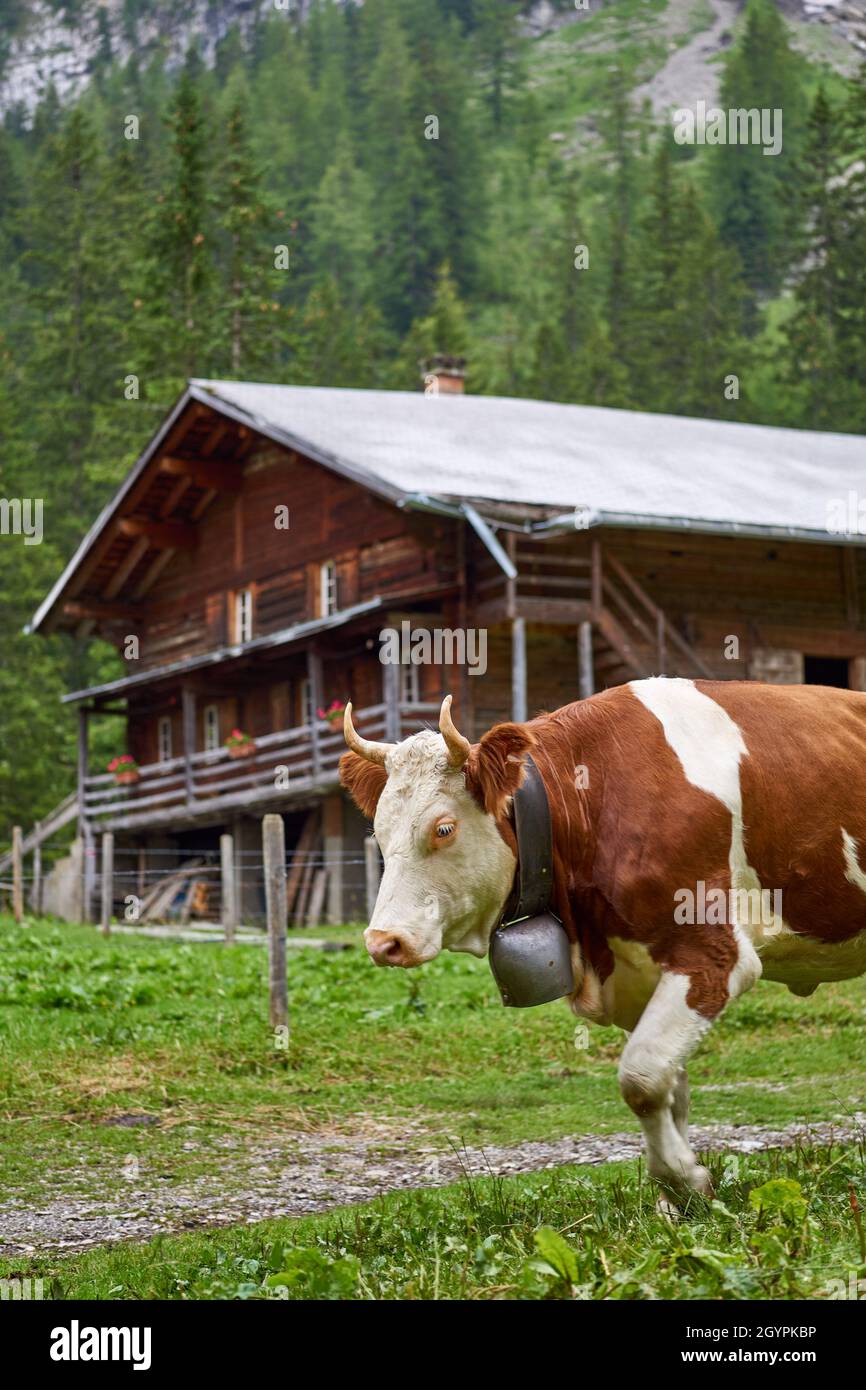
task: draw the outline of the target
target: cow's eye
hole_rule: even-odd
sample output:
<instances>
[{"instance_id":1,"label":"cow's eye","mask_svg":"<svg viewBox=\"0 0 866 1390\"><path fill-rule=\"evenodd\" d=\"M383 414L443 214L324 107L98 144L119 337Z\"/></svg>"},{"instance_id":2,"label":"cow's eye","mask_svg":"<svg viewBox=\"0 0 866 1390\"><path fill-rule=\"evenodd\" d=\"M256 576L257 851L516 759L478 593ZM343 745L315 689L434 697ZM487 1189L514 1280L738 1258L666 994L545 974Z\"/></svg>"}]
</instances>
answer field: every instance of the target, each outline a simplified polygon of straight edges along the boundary
<instances>
[{"instance_id":1,"label":"cow's eye","mask_svg":"<svg viewBox=\"0 0 866 1390\"><path fill-rule=\"evenodd\" d=\"M435 832L438 839L445 839L454 834L456 830L456 824L452 821L442 821L437 824Z\"/></svg>"}]
</instances>

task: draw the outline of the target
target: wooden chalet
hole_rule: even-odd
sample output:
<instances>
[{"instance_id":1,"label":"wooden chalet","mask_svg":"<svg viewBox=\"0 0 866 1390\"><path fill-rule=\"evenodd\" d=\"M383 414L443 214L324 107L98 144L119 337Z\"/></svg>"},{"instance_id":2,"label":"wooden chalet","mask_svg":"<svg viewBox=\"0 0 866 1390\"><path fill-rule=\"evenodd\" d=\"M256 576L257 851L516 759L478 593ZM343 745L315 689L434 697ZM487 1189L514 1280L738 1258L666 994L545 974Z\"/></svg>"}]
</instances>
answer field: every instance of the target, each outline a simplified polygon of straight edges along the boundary
<instances>
[{"instance_id":1,"label":"wooden chalet","mask_svg":"<svg viewBox=\"0 0 866 1390\"><path fill-rule=\"evenodd\" d=\"M79 785L65 805L87 847L106 828L118 843L173 863L232 829L238 855L257 849L263 812L282 811L290 848L315 824L327 877L322 916L335 922L363 916L363 820L337 786L342 731L316 712L351 697L361 732L394 740L436 721L442 694L453 691L455 723L472 739L501 718L519 718L646 674L820 682L866 688L866 524L836 527L840 505L853 518L866 482L866 445L861 438L459 393L451 371L440 394L380 392L193 380L33 617L31 631L100 634L126 658L117 680L66 695L80 713ZM118 716L117 751L128 751L139 765L139 781L127 786L89 759L89 720L106 712ZM381 662L381 633L386 630L451 634L430 664ZM452 636L470 631L485 636L485 660L468 665ZM250 882L241 906L247 918L262 913L261 887ZM238 758L225 742L235 728L255 742L252 754Z\"/></svg>"}]
</instances>

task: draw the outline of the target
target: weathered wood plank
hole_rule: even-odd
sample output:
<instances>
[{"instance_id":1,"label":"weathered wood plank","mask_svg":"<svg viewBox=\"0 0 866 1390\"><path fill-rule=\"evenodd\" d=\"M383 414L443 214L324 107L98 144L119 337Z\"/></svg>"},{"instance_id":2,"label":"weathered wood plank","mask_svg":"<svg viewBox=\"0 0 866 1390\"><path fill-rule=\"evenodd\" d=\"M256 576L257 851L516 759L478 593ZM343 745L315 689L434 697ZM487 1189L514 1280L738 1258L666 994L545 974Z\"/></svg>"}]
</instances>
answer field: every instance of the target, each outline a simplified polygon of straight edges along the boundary
<instances>
[{"instance_id":1,"label":"weathered wood plank","mask_svg":"<svg viewBox=\"0 0 866 1390\"><path fill-rule=\"evenodd\" d=\"M113 906L114 868L114 835L110 831L102 834L101 852L101 931L103 936L109 936L111 932L111 921Z\"/></svg>"},{"instance_id":2,"label":"weathered wood plank","mask_svg":"<svg viewBox=\"0 0 866 1390\"><path fill-rule=\"evenodd\" d=\"M286 899L285 830L282 815L268 814L263 819L263 848L266 904L269 950L269 1016L271 1029L287 1029L289 1020L286 945L287 918Z\"/></svg>"}]
</instances>

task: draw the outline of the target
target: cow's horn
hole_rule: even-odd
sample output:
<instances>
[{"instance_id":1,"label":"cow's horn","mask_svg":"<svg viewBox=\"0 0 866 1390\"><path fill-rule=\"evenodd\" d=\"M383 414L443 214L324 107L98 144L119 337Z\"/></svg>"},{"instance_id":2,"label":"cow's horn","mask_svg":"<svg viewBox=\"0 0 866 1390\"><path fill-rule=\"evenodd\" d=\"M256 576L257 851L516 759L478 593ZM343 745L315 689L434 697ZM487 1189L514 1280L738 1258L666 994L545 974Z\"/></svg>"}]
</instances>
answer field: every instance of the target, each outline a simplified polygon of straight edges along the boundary
<instances>
[{"instance_id":1,"label":"cow's horn","mask_svg":"<svg viewBox=\"0 0 866 1390\"><path fill-rule=\"evenodd\" d=\"M463 766L470 753L470 743L456 728L452 720L450 710L453 697L449 694L444 698L440 712L439 727L448 748L448 761L451 766L459 769Z\"/></svg>"},{"instance_id":2,"label":"cow's horn","mask_svg":"<svg viewBox=\"0 0 866 1390\"><path fill-rule=\"evenodd\" d=\"M374 763L383 764L387 755L396 745L388 742L377 742L365 739L356 732L352 720L352 704L350 700L345 707L344 716L344 737L349 748L364 758Z\"/></svg>"}]
</instances>

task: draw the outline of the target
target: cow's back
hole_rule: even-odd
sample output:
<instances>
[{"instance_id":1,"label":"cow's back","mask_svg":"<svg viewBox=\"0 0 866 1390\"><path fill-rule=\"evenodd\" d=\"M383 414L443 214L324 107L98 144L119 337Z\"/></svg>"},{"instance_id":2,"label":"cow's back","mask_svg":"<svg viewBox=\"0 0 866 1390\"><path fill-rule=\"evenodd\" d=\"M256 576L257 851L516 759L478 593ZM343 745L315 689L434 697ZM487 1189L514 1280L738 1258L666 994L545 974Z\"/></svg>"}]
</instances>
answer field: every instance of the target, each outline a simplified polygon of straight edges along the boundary
<instances>
[{"instance_id":1,"label":"cow's back","mask_svg":"<svg viewBox=\"0 0 866 1390\"><path fill-rule=\"evenodd\" d=\"M571 732L575 759L589 769L581 820L591 826L592 842L586 875L607 908L605 930L645 942L655 956L664 951L674 927L674 905L678 892L753 887L767 891L782 910L765 931L754 933L768 976L790 981L789 959L813 955L812 970L821 980L859 973L866 967L866 875L860 861L860 845L866 865L866 694L830 688L656 678L611 690L558 712L552 719ZM713 931L703 924L690 929L701 950L712 947Z\"/></svg>"}]
</instances>

